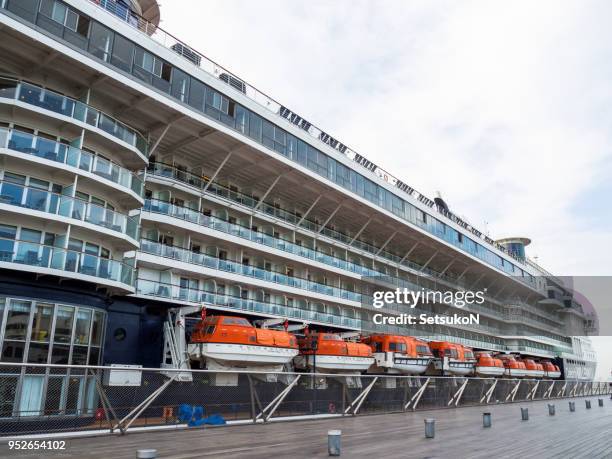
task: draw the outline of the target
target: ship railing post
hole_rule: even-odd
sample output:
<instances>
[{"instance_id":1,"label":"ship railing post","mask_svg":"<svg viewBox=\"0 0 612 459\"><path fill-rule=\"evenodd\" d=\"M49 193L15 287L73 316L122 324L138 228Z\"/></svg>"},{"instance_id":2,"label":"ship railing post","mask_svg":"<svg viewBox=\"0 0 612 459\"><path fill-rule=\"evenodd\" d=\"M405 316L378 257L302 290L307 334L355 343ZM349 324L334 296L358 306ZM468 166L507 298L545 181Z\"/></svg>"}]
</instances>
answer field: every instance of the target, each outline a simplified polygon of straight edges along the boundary
<instances>
[{"instance_id":1,"label":"ship railing post","mask_svg":"<svg viewBox=\"0 0 612 459\"><path fill-rule=\"evenodd\" d=\"M114 428L119 428L123 424L129 419L130 419L128 423L123 426L122 434L128 430L131 425L158 396L179 376L180 372L176 371L172 377L165 382L151 394L142 402L131 411L123 418L119 422Z\"/></svg>"},{"instance_id":2,"label":"ship railing post","mask_svg":"<svg viewBox=\"0 0 612 459\"><path fill-rule=\"evenodd\" d=\"M519 388L521 383L521 379L516 382L516 384L513 389L509 392L505 399L506 403L507 402L511 399L513 401L514 401Z\"/></svg>"},{"instance_id":3,"label":"ship railing post","mask_svg":"<svg viewBox=\"0 0 612 459\"><path fill-rule=\"evenodd\" d=\"M493 384L481 398L479 403L483 403L486 398L486 404L490 403L490 400L493 393L497 385L498 381L499 380L495 379Z\"/></svg>"},{"instance_id":4,"label":"ship railing post","mask_svg":"<svg viewBox=\"0 0 612 459\"><path fill-rule=\"evenodd\" d=\"M353 401L349 406L345 409L344 414L348 414L351 410L353 415L357 414L362 404L365 400L367 396L379 378L377 375L372 381Z\"/></svg>"},{"instance_id":5,"label":"ship railing post","mask_svg":"<svg viewBox=\"0 0 612 459\"><path fill-rule=\"evenodd\" d=\"M411 405L412 403L412 410L414 411L427 387L430 381L430 378L427 378L425 382L419 389L412 397L404 406L404 411L408 409Z\"/></svg>"},{"instance_id":6,"label":"ship railing post","mask_svg":"<svg viewBox=\"0 0 612 459\"><path fill-rule=\"evenodd\" d=\"M454 403L456 407L457 406L466 387L469 380L469 379L466 378L462 385L459 388L451 398L447 404L447 406L449 406Z\"/></svg>"},{"instance_id":7,"label":"ship railing post","mask_svg":"<svg viewBox=\"0 0 612 459\"><path fill-rule=\"evenodd\" d=\"M264 408L261 411L255 418L255 422L256 421L263 416L264 422L267 422L284 399L295 386L300 379L302 375L297 375L297 377L284 389Z\"/></svg>"},{"instance_id":8,"label":"ship railing post","mask_svg":"<svg viewBox=\"0 0 612 459\"><path fill-rule=\"evenodd\" d=\"M96 390L99 396L106 419L110 427L110 433L113 433L114 429L113 426L113 422L118 423L118 418L109 400L100 383L100 379L99 375L89 368L86 372L91 374L94 379L95 383ZM124 433L123 427L119 427L121 433ZM110 418L109 411L113 417L112 422Z\"/></svg>"}]
</instances>

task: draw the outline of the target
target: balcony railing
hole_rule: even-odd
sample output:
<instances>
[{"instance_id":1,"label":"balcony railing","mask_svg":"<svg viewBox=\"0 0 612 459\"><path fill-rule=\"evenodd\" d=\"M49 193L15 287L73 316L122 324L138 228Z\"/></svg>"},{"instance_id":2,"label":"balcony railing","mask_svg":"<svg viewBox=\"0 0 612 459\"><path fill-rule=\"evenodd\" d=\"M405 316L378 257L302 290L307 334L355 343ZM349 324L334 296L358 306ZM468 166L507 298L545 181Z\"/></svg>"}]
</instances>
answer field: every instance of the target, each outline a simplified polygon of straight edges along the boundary
<instances>
[{"instance_id":1,"label":"balcony railing","mask_svg":"<svg viewBox=\"0 0 612 459\"><path fill-rule=\"evenodd\" d=\"M98 205L76 198L34 187L22 185L5 180L0 180L0 203L62 216L85 222L123 234L131 238L137 243L139 237L140 227L138 219Z\"/></svg>"},{"instance_id":2,"label":"balcony railing","mask_svg":"<svg viewBox=\"0 0 612 459\"><path fill-rule=\"evenodd\" d=\"M357 302L361 301L363 295L359 293L331 286L301 278L255 267L227 260L223 260L201 253L197 253L178 247L170 246L146 239L141 239L140 251L151 254L222 271L233 273L283 285Z\"/></svg>"},{"instance_id":3,"label":"balcony railing","mask_svg":"<svg viewBox=\"0 0 612 459\"><path fill-rule=\"evenodd\" d=\"M123 187L131 190L142 198L144 190L143 180L137 175L113 162L91 153L66 144L14 129L0 128L0 148L6 148L77 168L104 178Z\"/></svg>"},{"instance_id":4,"label":"balcony railing","mask_svg":"<svg viewBox=\"0 0 612 459\"><path fill-rule=\"evenodd\" d=\"M98 129L130 145L147 157L148 145L143 135L112 117L84 103L45 88L16 80L2 77L0 81L0 98L10 99L19 101L54 112L85 123Z\"/></svg>"},{"instance_id":5,"label":"balcony railing","mask_svg":"<svg viewBox=\"0 0 612 459\"><path fill-rule=\"evenodd\" d=\"M145 199L144 211L166 215L231 235L302 257L365 276L379 276L384 274L361 265L325 254L316 250L274 237L267 234L225 221L219 218L205 215L195 210L171 204L167 202L153 199Z\"/></svg>"},{"instance_id":6,"label":"balcony railing","mask_svg":"<svg viewBox=\"0 0 612 459\"><path fill-rule=\"evenodd\" d=\"M170 165L155 162L148 165L147 174L172 179L187 184L204 192L255 210L257 206L257 211L294 225L300 223L301 227L315 233L321 234L347 245L347 249L359 249L367 252L371 255L383 258L394 263L399 263L404 266L418 271L420 275L429 275L456 285L461 283L456 278L445 274L441 274L431 269L408 260L404 260L399 256L368 243L357 239L354 242L351 236L329 228L323 228L315 222L301 217L290 211L263 202L258 206L259 200L251 196L229 188L213 181L209 183L209 178L187 172Z\"/></svg>"},{"instance_id":7,"label":"balcony railing","mask_svg":"<svg viewBox=\"0 0 612 459\"><path fill-rule=\"evenodd\" d=\"M81 274L124 284L133 287L134 271L133 267L126 263L93 255L88 253L80 252L32 242L0 238L0 262L7 262L36 267L55 269L66 272Z\"/></svg>"},{"instance_id":8,"label":"balcony railing","mask_svg":"<svg viewBox=\"0 0 612 459\"><path fill-rule=\"evenodd\" d=\"M151 296L163 299L183 301L198 304L203 304L227 308L253 313L267 314L300 321L315 321L337 326L359 329L362 322L358 319L330 313L316 311L278 303L268 302L222 294L217 294L203 290L185 288L175 285L142 279L137 280L137 294Z\"/></svg>"}]
</instances>

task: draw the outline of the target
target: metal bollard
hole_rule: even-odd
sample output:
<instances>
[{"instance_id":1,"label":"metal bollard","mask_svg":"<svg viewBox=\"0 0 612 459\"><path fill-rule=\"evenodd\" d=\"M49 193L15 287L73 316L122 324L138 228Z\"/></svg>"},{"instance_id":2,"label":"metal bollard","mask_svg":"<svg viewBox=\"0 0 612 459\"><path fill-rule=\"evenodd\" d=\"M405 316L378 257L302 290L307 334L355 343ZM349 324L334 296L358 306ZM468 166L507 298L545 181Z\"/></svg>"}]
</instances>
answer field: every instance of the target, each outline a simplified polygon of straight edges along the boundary
<instances>
[{"instance_id":1,"label":"metal bollard","mask_svg":"<svg viewBox=\"0 0 612 459\"><path fill-rule=\"evenodd\" d=\"M328 452L329 456L341 456L341 430L329 430L328 433Z\"/></svg>"},{"instance_id":2,"label":"metal bollard","mask_svg":"<svg viewBox=\"0 0 612 459\"><path fill-rule=\"evenodd\" d=\"M598 401L599 407L603 407L604 405L604 400L602 399L598 399Z\"/></svg>"},{"instance_id":3,"label":"metal bollard","mask_svg":"<svg viewBox=\"0 0 612 459\"><path fill-rule=\"evenodd\" d=\"M548 404L548 409L550 417L555 415L555 405L553 404Z\"/></svg>"},{"instance_id":4,"label":"metal bollard","mask_svg":"<svg viewBox=\"0 0 612 459\"><path fill-rule=\"evenodd\" d=\"M137 450L137 456L136 454L137 459L153 459L157 458L157 450L153 449L139 449L141 450Z\"/></svg>"},{"instance_id":5,"label":"metal bollard","mask_svg":"<svg viewBox=\"0 0 612 459\"><path fill-rule=\"evenodd\" d=\"M521 417L523 421L525 421L529 420L529 417L528 408L521 408Z\"/></svg>"},{"instance_id":6,"label":"metal bollard","mask_svg":"<svg viewBox=\"0 0 612 459\"><path fill-rule=\"evenodd\" d=\"M569 404L569 408L570 412L575 412L575 402L570 401Z\"/></svg>"},{"instance_id":7,"label":"metal bollard","mask_svg":"<svg viewBox=\"0 0 612 459\"><path fill-rule=\"evenodd\" d=\"M424 420L425 426L425 438L434 438L435 436L435 420L430 418Z\"/></svg>"},{"instance_id":8,"label":"metal bollard","mask_svg":"<svg viewBox=\"0 0 612 459\"><path fill-rule=\"evenodd\" d=\"M586 409L591 409L591 401L589 400L585 400Z\"/></svg>"},{"instance_id":9,"label":"metal bollard","mask_svg":"<svg viewBox=\"0 0 612 459\"><path fill-rule=\"evenodd\" d=\"M491 413L487 412L486 412L484 413L483 414L483 426L484 428L488 428L491 427L492 423Z\"/></svg>"}]
</instances>

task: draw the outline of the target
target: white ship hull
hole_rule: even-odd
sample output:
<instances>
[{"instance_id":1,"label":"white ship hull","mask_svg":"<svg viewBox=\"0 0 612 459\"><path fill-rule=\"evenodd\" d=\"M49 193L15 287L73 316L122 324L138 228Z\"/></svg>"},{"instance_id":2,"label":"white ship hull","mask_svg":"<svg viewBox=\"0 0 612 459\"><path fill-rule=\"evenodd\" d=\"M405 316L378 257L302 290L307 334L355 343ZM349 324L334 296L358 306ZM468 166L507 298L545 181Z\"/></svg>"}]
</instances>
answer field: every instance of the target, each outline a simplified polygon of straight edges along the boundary
<instances>
[{"instance_id":1,"label":"white ship hull","mask_svg":"<svg viewBox=\"0 0 612 459\"><path fill-rule=\"evenodd\" d=\"M317 372L357 372L366 371L370 366L374 364L374 357L368 357L346 356L324 355L316 355L316 362L313 355L300 355L294 358L295 367L302 369L311 369L316 365Z\"/></svg>"},{"instance_id":2,"label":"white ship hull","mask_svg":"<svg viewBox=\"0 0 612 459\"><path fill-rule=\"evenodd\" d=\"M503 376L505 372L505 368L500 367L475 366L475 372L477 376L490 377L498 377Z\"/></svg>"}]
</instances>

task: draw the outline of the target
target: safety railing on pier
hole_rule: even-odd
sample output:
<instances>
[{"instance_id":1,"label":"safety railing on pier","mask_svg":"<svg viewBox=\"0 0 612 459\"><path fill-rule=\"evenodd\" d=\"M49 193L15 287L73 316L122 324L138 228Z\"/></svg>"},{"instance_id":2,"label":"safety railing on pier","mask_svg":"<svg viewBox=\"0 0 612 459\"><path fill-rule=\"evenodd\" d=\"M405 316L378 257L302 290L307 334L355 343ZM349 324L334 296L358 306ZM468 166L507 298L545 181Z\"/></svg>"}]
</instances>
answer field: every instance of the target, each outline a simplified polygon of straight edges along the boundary
<instances>
[{"instance_id":1,"label":"safety railing on pier","mask_svg":"<svg viewBox=\"0 0 612 459\"><path fill-rule=\"evenodd\" d=\"M206 370L122 368L115 367L1 363L0 367L0 437L8 437L79 431L126 432L133 427L173 427L180 428L229 423L261 423L300 416L320 417L349 416L447 408L610 394L608 382L581 381L373 375L306 373L228 372Z\"/></svg>"}]
</instances>

